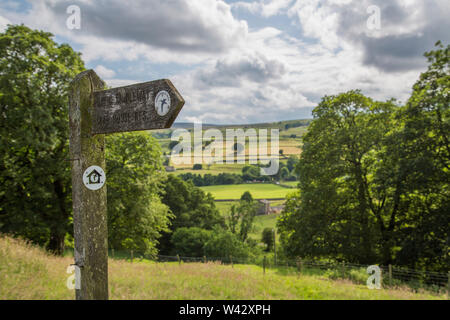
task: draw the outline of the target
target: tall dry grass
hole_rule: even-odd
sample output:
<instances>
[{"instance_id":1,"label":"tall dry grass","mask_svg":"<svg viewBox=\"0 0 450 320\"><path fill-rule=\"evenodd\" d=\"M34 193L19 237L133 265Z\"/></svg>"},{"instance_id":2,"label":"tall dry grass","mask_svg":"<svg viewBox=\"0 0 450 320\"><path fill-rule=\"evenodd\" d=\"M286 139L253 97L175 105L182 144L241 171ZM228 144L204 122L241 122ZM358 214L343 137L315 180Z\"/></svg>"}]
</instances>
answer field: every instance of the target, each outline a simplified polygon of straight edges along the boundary
<instances>
[{"instance_id":1,"label":"tall dry grass","mask_svg":"<svg viewBox=\"0 0 450 320\"><path fill-rule=\"evenodd\" d=\"M274 270L267 270L264 276L261 267L238 265L230 266L217 263L159 263L145 261L132 263L122 260L109 259L109 286L111 299L262 299L444 299L444 296L438 297L426 293L416 294L406 289L396 290L370 290L362 285L356 285L348 281L335 281L315 276L303 276L299 277L295 274L287 275L281 274ZM66 269L74 260L69 257L58 257L48 254L42 249L20 240L0 235L0 299L74 299L74 291L67 288L66 283L68 276Z\"/></svg>"},{"instance_id":2,"label":"tall dry grass","mask_svg":"<svg viewBox=\"0 0 450 320\"><path fill-rule=\"evenodd\" d=\"M65 285L64 280L68 275L66 272L67 266L74 262L70 257L63 258L51 255L41 248L32 245L22 240L4 236L0 236L0 299L73 299L73 293L69 291Z\"/></svg>"}]
</instances>

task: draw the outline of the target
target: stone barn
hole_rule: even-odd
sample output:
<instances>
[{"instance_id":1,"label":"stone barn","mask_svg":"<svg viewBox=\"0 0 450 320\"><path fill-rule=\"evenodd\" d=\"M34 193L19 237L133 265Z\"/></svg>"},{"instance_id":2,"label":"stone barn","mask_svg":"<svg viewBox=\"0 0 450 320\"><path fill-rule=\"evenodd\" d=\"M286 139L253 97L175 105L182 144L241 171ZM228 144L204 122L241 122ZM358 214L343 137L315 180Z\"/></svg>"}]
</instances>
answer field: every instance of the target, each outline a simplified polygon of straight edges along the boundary
<instances>
[{"instance_id":1,"label":"stone barn","mask_svg":"<svg viewBox=\"0 0 450 320\"><path fill-rule=\"evenodd\" d=\"M259 205L257 213L257 215L266 215L270 213L270 201L263 199L259 200L258 201L258 205Z\"/></svg>"}]
</instances>

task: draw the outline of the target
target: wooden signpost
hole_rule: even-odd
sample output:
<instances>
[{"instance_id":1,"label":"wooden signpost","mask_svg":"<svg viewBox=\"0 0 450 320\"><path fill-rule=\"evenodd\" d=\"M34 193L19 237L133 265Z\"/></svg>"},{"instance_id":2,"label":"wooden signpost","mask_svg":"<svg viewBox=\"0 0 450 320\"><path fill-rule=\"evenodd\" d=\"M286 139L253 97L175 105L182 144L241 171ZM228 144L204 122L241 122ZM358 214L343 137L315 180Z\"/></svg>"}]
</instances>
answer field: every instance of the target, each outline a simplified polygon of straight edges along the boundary
<instances>
[{"instance_id":1,"label":"wooden signpost","mask_svg":"<svg viewBox=\"0 0 450 320\"><path fill-rule=\"evenodd\" d=\"M117 88L105 90L105 84L92 69L79 74L71 83L69 97L70 153L72 168L72 189L75 254L75 267L79 268L80 284L76 291L76 299L80 300L93 299L99 300L108 299L108 266L106 186L105 149L104 134L110 133L169 128L173 123L184 104L184 100L169 80L164 79Z\"/></svg>"}]
</instances>

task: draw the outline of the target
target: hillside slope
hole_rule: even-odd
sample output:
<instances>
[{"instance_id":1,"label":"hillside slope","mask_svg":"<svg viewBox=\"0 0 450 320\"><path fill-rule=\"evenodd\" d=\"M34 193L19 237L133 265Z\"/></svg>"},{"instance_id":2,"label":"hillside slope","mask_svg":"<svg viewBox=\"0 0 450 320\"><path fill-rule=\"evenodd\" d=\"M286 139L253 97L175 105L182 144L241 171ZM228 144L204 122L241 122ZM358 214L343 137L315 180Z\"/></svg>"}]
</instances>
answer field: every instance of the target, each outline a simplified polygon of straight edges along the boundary
<instances>
[{"instance_id":1,"label":"hillside slope","mask_svg":"<svg viewBox=\"0 0 450 320\"><path fill-rule=\"evenodd\" d=\"M369 290L365 286L355 285L346 281L333 281L313 276L303 276L299 278L294 273L286 275L276 270L268 270L264 276L260 267L236 265L233 267L216 263L191 263L187 264L169 263L156 263L147 261L131 263L125 261L109 260L110 298L115 299L433 299L440 298L425 294L417 294L404 290ZM0 299L74 299L74 292L66 288L66 282L69 275L65 271L74 260L69 257L60 258L48 255L41 249L27 244L22 241L0 236Z\"/></svg>"}]
</instances>

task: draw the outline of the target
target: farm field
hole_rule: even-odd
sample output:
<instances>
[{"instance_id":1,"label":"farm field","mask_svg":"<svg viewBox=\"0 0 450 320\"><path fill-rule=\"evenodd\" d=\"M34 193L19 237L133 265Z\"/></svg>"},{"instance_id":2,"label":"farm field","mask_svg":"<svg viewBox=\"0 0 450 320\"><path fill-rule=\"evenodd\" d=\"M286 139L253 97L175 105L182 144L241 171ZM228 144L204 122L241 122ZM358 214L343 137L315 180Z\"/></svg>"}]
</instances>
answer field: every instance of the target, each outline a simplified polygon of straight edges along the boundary
<instances>
[{"instance_id":1,"label":"farm field","mask_svg":"<svg viewBox=\"0 0 450 320\"><path fill-rule=\"evenodd\" d=\"M436 296L426 293L417 294L406 289L369 290L366 286L355 284L347 280L332 280L323 275L305 272L300 279L293 268L268 269L264 276L261 267L249 265L224 265L217 263L157 263L144 260L132 263L122 260L109 259L109 277L110 299L174 300L183 299L228 300L261 299L265 300L276 299L371 299L445 299L445 296ZM67 288L66 283L69 275L65 272L74 259L70 257L57 257L47 254L40 248L28 245L21 241L0 236L0 299L74 299L74 291Z\"/></svg>"},{"instance_id":2,"label":"farm field","mask_svg":"<svg viewBox=\"0 0 450 320\"><path fill-rule=\"evenodd\" d=\"M264 228L275 228L277 219L280 214L271 214L269 215L259 215L254 218L254 222L253 227L250 233L249 232L249 237L260 242L261 238L261 234ZM238 205L238 201L232 201L228 202L216 202L215 204L222 216L228 219L230 211L233 204ZM273 201L270 205L280 205L285 201Z\"/></svg>"},{"instance_id":3,"label":"farm field","mask_svg":"<svg viewBox=\"0 0 450 320\"><path fill-rule=\"evenodd\" d=\"M293 191L293 189L282 187L278 185L267 183L255 183L251 184L227 185L222 185L199 187L203 190L212 194L216 200L231 199L240 199L240 198L244 192L249 191L252 195L254 199L284 198L285 198L287 194Z\"/></svg>"},{"instance_id":4,"label":"farm field","mask_svg":"<svg viewBox=\"0 0 450 320\"><path fill-rule=\"evenodd\" d=\"M280 214L271 214L269 215L264 215L256 216L254 222L253 228L251 232L249 233L249 237L255 240L260 241L262 236L262 232L265 228L269 228L273 229L276 228L277 217L278 218ZM278 240L278 232L276 236Z\"/></svg>"},{"instance_id":5,"label":"farm field","mask_svg":"<svg viewBox=\"0 0 450 320\"><path fill-rule=\"evenodd\" d=\"M193 170L193 165L179 165L175 166L177 170L172 173L176 175L186 173L199 174L203 175L206 174L217 175L221 173L240 174L242 173L242 168L246 165L242 164L212 164L209 166L204 164L202 170Z\"/></svg>"},{"instance_id":6,"label":"farm field","mask_svg":"<svg viewBox=\"0 0 450 320\"><path fill-rule=\"evenodd\" d=\"M302 144L302 136L306 133L309 120L293 120L291 121L271 122L246 125L234 125L230 126L208 125L203 125L203 135L208 128L214 128L221 131L224 139L223 145L214 151L223 154L223 162L226 159L227 153L234 158L245 161L245 164L249 164L249 154L258 154L259 149L253 149L247 137L243 151L236 156L225 149L225 145L226 129L242 129L245 131L249 129L256 129L257 134L259 129L267 129L270 136L270 129L279 129L279 148L281 153L280 160L283 161L292 155L299 157L301 152ZM244 165L235 163L233 164L211 164L209 167L206 163L212 160L203 153L203 170L192 170L194 162L192 157L191 164L169 164L176 168L175 174L189 173L204 174L211 174L216 175L223 172L240 174ZM171 155L170 143L172 142L171 137L174 129L166 129L164 130L156 130L148 133L158 139L164 153L167 155ZM178 124L182 127L188 130L191 134L191 147L193 148L194 142L202 144L202 149L206 148L206 141L194 140L192 124ZM267 145L267 153L270 153L271 141L268 136ZM294 124L298 125L300 122L304 125L286 129L286 127ZM174 127L178 126L175 123Z\"/></svg>"},{"instance_id":7,"label":"farm field","mask_svg":"<svg viewBox=\"0 0 450 320\"><path fill-rule=\"evenodd\" d=\"M220 213L223 217L228 217L231 209L231 207L233 204L237 206L239 203L236 201L228 201L226 202L215 202L215 206L216 206Z\"/></svg>"},{"instance_id":8,"label":"farm field","mask_svg":"<svg viewBox=\"0 0 450 320\"><path fill-rule=\"evenodd\" d=\"M297 187L297 186L299 182L297 181L284 181L286 182L281 182L282 185L286 185L292 187Z\"/></svg>"},{"instance_id":9,"label":"farm field","mask_svg":"<svg viewBox=\"0 0 450 320\"><path fill-rule=\"evenodd\" d=\"M228 216L231 209L231 207L233 204L238 205L238 202L236 201L223 201L225 202L219 201L221 202L215 202L215 205L221 214L222 216L226 217ZM277 201L270 201L270 205L273 206L280 206L284 204L285 202L285 200L281 200ZM255 217L258 218L258 217L259 216Z\"/></svg>"}]
</instances>

